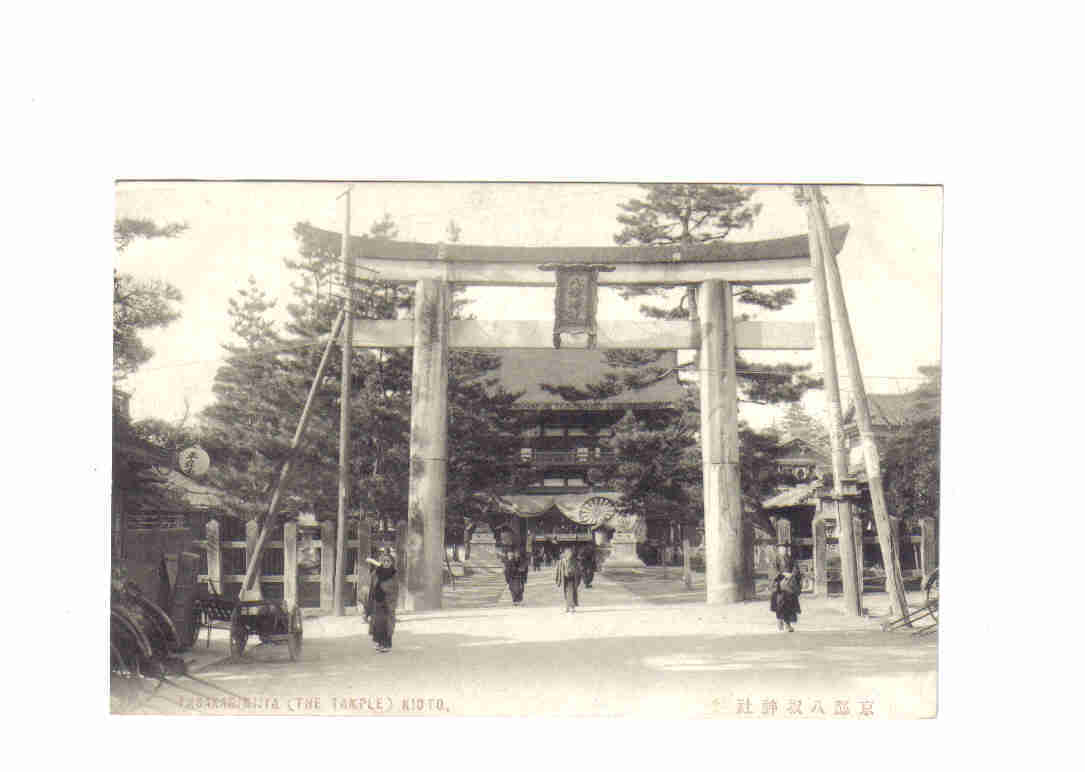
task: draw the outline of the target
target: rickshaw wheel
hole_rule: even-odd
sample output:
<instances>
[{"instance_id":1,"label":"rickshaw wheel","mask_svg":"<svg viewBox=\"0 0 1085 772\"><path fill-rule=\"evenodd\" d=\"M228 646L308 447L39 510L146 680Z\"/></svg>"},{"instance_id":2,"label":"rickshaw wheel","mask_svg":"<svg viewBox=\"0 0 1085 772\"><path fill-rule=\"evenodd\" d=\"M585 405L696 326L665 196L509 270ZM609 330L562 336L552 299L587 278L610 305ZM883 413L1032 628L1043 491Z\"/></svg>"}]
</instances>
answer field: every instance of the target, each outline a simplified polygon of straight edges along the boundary
<instances>
[{"instance_id":1,"label":"rickshaw wheel","mask_svg":"<svg viewBox=\"0 0 1085 772\"><path fill-rule=\"evenodd\" d=\"M240 607L235 607L231 614L230 633L230 651L231 657L235 659L240 658L246 646L248 635L248 631L242 618Z\"/></svg>"},{"instance_id":2,"label":"rickshaw wheel","mask_svg":"<svg viewBox=\"0 0 1085 772\"><path fill-rule=\"evenodd\" d=\"M295 606L290 613L289 618L287 641L289 654L291 661L296 661L300 656L303 639L302 619L300 607Z\"/></svg>"},{"instance_id":3,"label":"rickshaw wheel","mask_svg":"<svg viewBox=\"0 0 1085 772\"><path fill-rule=\"evenodd\" d=\"M937 622L938 618L937 614L938 612L939 593L938 582L938 572L936 570L927 582L926 595L927 605L934 620Z\"/></svg>"}]
</instances>

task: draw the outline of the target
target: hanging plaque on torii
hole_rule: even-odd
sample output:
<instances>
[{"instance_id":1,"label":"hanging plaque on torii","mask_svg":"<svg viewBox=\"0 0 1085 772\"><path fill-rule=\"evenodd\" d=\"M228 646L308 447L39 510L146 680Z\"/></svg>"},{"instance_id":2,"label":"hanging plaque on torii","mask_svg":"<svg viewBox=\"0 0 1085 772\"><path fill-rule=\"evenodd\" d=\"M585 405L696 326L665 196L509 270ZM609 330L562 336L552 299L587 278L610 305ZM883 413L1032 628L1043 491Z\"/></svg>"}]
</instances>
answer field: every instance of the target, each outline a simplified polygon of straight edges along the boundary
<instances>
[{"instance_id":1,"label":"hanging plaque on torii","mask_svg":"<svg viewBox=\"0 0 1085 772\"><path fill-rule=\"evenodd\" d=\"M592 349L596 347L597 331L598 285L598 272L603 271L614 271L616 266L603 264L575 264L547 263L539 266L539 270L555 272L556 278L553 344L555 349L561 349L561 334L587 334L587 348Z\"/></svg>"}]
</instances>

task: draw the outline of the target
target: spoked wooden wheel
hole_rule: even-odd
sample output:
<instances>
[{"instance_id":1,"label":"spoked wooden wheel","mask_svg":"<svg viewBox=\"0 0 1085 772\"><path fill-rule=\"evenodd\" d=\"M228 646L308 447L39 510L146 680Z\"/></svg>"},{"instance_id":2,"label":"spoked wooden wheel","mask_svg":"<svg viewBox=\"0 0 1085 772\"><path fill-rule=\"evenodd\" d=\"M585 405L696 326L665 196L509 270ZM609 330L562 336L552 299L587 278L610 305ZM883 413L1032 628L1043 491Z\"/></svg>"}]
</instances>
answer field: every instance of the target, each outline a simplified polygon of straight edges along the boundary
<instances>
[{"instance_id":1,"label":"spoked wooden wheel","mask_svg":"<svg viewBox=\"0 0 1085 772\"><path fill-rule=\"evenodd\" d=\"M936 570L927 582L926 595L927 605L934 620L938 620L939 589L938 584L938 571Z\"/></svg>"},{"instance_id":2,"label":"spoked wooden wheel","mask_svg":"<svg viewBox=\"0 0 1085 772\"><path fill-rule=\"evenodd\" d=\"M240 607L235 607L231 615L230 632L230 650L231 658L236 659L240 658L246 646L248 635L248 631L244 623Z\"/></svg>"},{"instance_id":3,"label":"spoked wooden wheel","mask_svg":"<svg viewBox=\"0 0 1085 772\"><path fill-rule=\"evenodd\" d=\"M289 617L287 642L289 654L291 661L296 661L300 656L302 647L303 639L302 618L299 606L295 606L290 613Z\"/></svg>"}]
</instances>

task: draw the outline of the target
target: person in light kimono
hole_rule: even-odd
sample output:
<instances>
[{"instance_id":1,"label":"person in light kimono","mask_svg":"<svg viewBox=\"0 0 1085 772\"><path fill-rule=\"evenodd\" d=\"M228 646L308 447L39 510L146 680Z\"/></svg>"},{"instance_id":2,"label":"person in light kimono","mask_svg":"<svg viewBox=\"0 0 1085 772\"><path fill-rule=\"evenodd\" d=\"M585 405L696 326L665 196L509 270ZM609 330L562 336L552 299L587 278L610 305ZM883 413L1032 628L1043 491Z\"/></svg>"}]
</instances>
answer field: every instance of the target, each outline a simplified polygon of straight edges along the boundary
<instances>
[{"instance_id":1,"label":"person in light kimono","mask_svg":"<svg viewBox=\"0 0 1085 772\"><path fill-rule=\"evenodd\" d=\"M579 564L574 555L572 548L566 548L557 564L555 577L557 586L562 587L565 601L566 613L574 613L578 604L578 589L581 576Z\"/></svg>"}]
</instances>

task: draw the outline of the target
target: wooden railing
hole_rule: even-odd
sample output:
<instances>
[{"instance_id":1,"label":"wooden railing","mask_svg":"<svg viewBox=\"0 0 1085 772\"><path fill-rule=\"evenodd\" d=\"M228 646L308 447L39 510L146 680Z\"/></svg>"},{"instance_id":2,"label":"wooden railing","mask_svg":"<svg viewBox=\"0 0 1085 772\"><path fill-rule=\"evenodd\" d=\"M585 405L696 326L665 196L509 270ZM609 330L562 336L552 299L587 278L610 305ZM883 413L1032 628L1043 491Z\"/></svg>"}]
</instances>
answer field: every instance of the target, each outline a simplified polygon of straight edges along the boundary
<instances>
[{"instance_id":1,"label":"wooden railing","mask_svg":"<svg viewBox=\"0 0 1085 772\"><path fill-rule=\"evenodd\" d=\"M607 449L587 449L586 452L533 450L529 454L522 451L516 456L522 463L532 463L538 466L557 465L585 465L612 460L615 456L614 451Z\"/></svg>"},{"instance_id":2,"label":"wooden railing","mask_svg":"<svg viewBox=\"0 0 1085 772\"><path fill-rule=\"evenodd\" d=\"M334 522L326 521L320 525L319 538L306 539L306 546L314 551L319 549L319 571L307 572L299 570L299 543L298 524L291 522L282 525L282 539L271 539L265 542L260 571L257 575L256 585L282 584L283 598L289 607L298 605L300 584L319 584L319 609L328 611L332 609L334 590L334 563L336 547L336 528ZM209 584L215 593L225 594L225 585L240 585L244 580L249 560L258 536L258 526L253 520L246 523L246 539L220 539L220 523L212 518L207 524L205 538L193 541L193 546L206 553L206 571L198 576L198 582ZM364 558L358 560L358 552L363 540L347 538L346 543L347 572L344 578L349 587L344 595L349 606L357 595L357 589L369 576ZM265 569L281 567L282 573L272 573ZM367 557L370 540L365 538ZM368 528L364 532L368 537Z\"/></svg>"}]
</instances>

